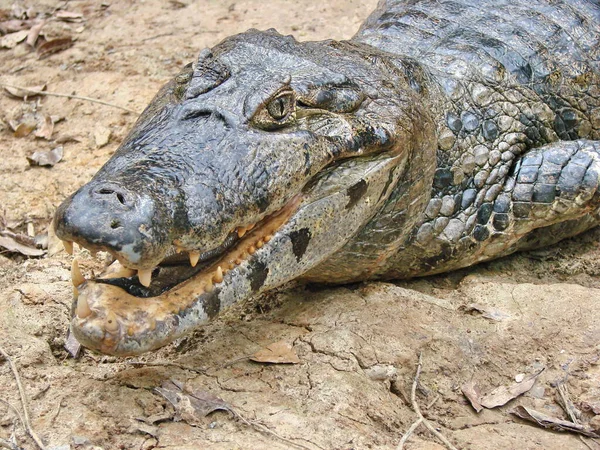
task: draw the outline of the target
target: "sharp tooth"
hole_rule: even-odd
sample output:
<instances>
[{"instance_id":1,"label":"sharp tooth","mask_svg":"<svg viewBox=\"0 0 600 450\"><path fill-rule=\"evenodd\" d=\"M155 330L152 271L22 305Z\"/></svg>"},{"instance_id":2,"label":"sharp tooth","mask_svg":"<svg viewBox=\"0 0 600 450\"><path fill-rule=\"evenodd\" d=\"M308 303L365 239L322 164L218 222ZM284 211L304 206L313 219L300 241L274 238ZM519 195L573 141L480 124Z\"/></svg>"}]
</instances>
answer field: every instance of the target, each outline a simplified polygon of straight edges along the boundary
<instances>
[{"instance_id":1,"label":"sharp tooth","mask_svg":"<svg viewBox=\"0 0 600 450\"><path fill-rule=\"evenodd\" d=\"M260 248L264 245L263 240L258 240L260 241L257 241L255 245L257 247L255 248Z\"/></svg>"},{"instance_id":2,"label":"sharp tooth","mask_svg":"<svg viewBox=\"0 0 600 450\"><path fill-rule=\"evenodd\" d=\"M137 274L140 282L143 286L148 287L150 286L151 282L152 273L153 269L140 269Z\"/></svg>"},{"instance_id":3,"label":"sharp tooth","mask_svg":"<svg viewBox=\"0 0 600 450\"><path fill-rule=\"evenodd\" d=\"M255 253L256 251L256 247L252 245L253 246L250 246L247 250L247 252L251 255Z\"/></svg>"},{"instance_id":4,"label":"sharp tooth","mask_svg":"<svg viewBox=\"0 0 600 450\"><path fill-rule=\"evenodd\" d=\"M248 230L249 230L253 229L256 224L252 224L248 226L247 229Z\"/></svg>"},{"instance_id":5,"label":"sharp tooth","mask_svg":"<svg viewBox=\"0 0 600 450\"><path fill-rule=\"evenodd\" d=\"M211 279L209 279L206 283L205 287L204 285L204 290L207 292L212 292L214 288L213 284Z\"/></svg>"},{"instance_id":6,"label":"sharp tooth","mask_svg":"<svg viewBox=\"0 0 600 450\"><path fill-rule=\"evenodd\" d=\"M84 294L80 294L77 299L76 314L79 318L83 319L89 316L92 312L87 301L87 299L85 295Z\"/></svg>"},{"instance_id":7,"label":"sharp tooth","mask_svg":"<svg viewBox=\"0 0 600 450\"><path fill-rule=\"evenodd\" d=\"M71 271L71 275L73 286L77 287L86 281L85 277L82 274L79 267L78 260L75 258L72 263Z\"/></svg>"},{"instance_id":8,"label":"sharp tooth","mask_svg":"<svg viewBox=\"0 0 600 450\"><path fill-rule=\"evenodd\" d=\"M73 247L73 242L69 241L62 241L65 251L70 255L74 254L73 253L74 248Z\"/></svg>"},{"instance_id":9,"label":"sharp tooth","mask_svg":"<svg viewBox=\"0 0 600 450\"><path fill-rule=\"evenodd\" d=\"M274 236L270 235L268 235L263 238L264 242L269 242L272 238Z\"/></svg>"},{"instance_id":10,"label":"sharp tooth","mask_svg":"<svg viewBox=\"0 0 600 450\"><path fill-rule=\"evenodd\" d=\"M190 251L189 253L190 263L192 267L195 267L199 261L200 253L196 251Z\"/></svg>"},{"instance_id":11,"label":"sharp tooth","mask_svg":"<svg viewBox=\"0 0 600 450\"><path fill-rule=\"evenodd\" d=\"M221 283L223 280L223 272L221 266L218 266L218 267L215 274L213 275L212 280L215 283Z\"/></svg>"},{"instance_id":12,"label":"sharp tooth","mask_svg":"<svg viewBox=\"0 0 600 450\"><path fill-rule=\"evenodd\" d=\"M118 331L119 329L119 325L115 313L111 311L107 315L105 325L105 329L109 332L114 333Z\"/></svg>"},{"instance_id":13,"label":"sharp tooth","mask_svg":"<svg viewBox=\"0 0 600 450\"><path fill-rule=\"evenodd\" d=\"M228 265L228 270L232 270L235 266L235 263L233 262L229 262Z\"/></svg>"},{"instance_id":14,"label":"sharp tooth","mask_svg":"<svg viewBox=\"0 0 600 450\"><path fill-rule=\"evenodd\" d=\"M239 227L237 231L238 237L241 238L244 236L247 230L245 227Z\"/></svg>"}]
</instances>

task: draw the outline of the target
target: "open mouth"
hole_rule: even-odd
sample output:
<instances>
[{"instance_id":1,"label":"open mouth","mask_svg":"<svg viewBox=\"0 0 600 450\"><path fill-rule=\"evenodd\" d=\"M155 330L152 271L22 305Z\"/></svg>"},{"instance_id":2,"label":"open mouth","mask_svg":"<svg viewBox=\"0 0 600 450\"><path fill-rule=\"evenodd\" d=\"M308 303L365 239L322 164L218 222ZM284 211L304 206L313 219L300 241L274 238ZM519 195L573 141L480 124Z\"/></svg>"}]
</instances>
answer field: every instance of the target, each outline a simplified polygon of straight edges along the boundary
<instances>
[{"instance_id":1,"label":"open mouth","mask_svg":"<svg viewBox=\"0 0 600 450\"><path fill-rule=\"evenodd\" d=\"M164 333L184 319L187 313L199 314L193 306L201 298L209 298L227 278L228 273L238 270L257 253L266 248L277 232L298 209L302 201L302 195L297 195L278 211L264 218L253 226L236 228L221 245L205 253L189 252L189 259L179 249L177 243L158 266L150 270L137 270L125 267L116 261L97 277L88 280L81 273L77 259L73 260L71 273L74 290L73 319L72 325L76 336L85 346L114 354L117 343L124 337L143 339L146 334L162 327ZM73 242L65 242L66 250L72 252ZM87 247L85 242L80 244Z\"/></svg>"}]
</instances>

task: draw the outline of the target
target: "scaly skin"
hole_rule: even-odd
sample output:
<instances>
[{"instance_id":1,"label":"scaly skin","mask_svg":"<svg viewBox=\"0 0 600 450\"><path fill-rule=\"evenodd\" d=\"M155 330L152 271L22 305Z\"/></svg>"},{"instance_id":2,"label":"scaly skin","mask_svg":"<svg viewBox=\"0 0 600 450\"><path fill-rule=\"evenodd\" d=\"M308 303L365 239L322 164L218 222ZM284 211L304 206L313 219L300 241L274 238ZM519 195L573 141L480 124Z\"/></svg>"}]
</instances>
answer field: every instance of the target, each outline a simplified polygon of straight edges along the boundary
<instances>
[{"instance_id":1,"label":"scaly skin","mask_svg":"<svg viewBox=\"0 0 600 450\"><path fill-rule=\"evenodd\" d=\"M188 66L158 93L118 151L93 179L59 207L56 218L56 234L66 241L111 252L126 269L120 276L108 281L74 278L78 294L74 303L72 329L84 345L111 354L134 354L160 347L214 317L221 309L239 300L295 280L340 283L359 280L421 276L451 270L525 249L549 244L598 225L600 154L600 6L590 1L450 1L383 1L352 40L300 43L271 31L239 34L202 53L194 66ZM193 269L176 252L189 253Z\"/></svg>"}]
</instances>

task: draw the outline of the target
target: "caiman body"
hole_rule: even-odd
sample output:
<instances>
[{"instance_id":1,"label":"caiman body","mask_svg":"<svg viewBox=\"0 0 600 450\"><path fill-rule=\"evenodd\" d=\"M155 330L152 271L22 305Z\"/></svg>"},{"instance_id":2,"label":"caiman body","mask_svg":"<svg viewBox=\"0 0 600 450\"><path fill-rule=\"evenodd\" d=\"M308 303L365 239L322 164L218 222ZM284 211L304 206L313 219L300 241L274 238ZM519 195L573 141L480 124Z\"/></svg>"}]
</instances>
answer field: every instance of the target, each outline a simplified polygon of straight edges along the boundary
<instances>
[{"instance_id":1,"label":"caiman body","mask_svg":"<svg viewBox=\"0 0 600 450\"><path fill-rule=\"evenodd\" d=\"M109 251L118 261L96 280L85 280L74 267L76 293L71 326L77 338L88 347L112 354L130 355L160 347L214 317L223 307L293 280L333 283L421 276L448 271L515 252L556 242L598 225L600 157L600 7L596 1L518 1L382 1L351 41L298 42L273 30L242 32L205 51L159 92L115 154L95 177L60 206L55 217L56 234L70 246L73 241L89 249Z\"/></svg>"}]
</instances>

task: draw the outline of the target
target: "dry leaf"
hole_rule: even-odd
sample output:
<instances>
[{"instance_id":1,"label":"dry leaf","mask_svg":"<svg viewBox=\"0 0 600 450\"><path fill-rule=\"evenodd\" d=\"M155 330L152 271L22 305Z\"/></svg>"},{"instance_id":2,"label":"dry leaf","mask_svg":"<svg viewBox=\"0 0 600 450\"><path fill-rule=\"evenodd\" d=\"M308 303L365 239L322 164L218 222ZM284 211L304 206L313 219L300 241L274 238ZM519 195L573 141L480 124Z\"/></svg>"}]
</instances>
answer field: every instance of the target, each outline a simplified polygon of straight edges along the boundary
<instances>
[{"instance_id":1,"label":"dry leaf","mask_svg":"<svg viewBox=\"0 0 600 450\"><path fill-rule=\"evenodd\" d=\"M28 30L22 30L16 32L7 34L0 39L0 47L7 48L11 49L17 46L18 44L26 39L28 35Z\"/></svg>"},{"instance_id":2,"label":"dry leaf","mask_svg":"<svg viewBox=\"0 0 600 450\"><path fill-rule=\"evenodd\" d=\"M478 386L473 379L464 384L461 388L462 392L469 401L474 409L479 413L483 408L483 407L480 403L481 394Z\"/></svg>"},{"instance_id":3,"label":"dry leaf","mask_svg":"<svg viewBox=\"0 0 600 450\"><path fill-rule=\"evenodd\" d=\"M558 431L566 431L578 433L593 438L600 438L600 435L596 434L593 430L581 425L568 421L553 417L523 406L517 406L511 413L525 420L533 422L542 427Z\"/></svg>"},{"instance_id":4,"label":"dry leaf","mask_svg":"<svg viewBox=\"0 0 600 450\"><path fill-rule=\"evenodd\" d=\"M29 243L23 238L27 238L26 236L22 236L12 233L5 231L0 232L0 246L8 251L8 252L19 253L26 256L41 256L45 254L45 250L36 248L34 243ZM20 236L23 239L19 239Z\"/></svg>"},{"instance_id":5,"label":"dry leaf","mask_svg":"<svg viewBox=\"0 0 600 450\"><path fill-rule=\"evenodd\" d=\"M538 376L545 370L543 369L538 372L527 377L520 383L515 383L509 386L501 386L495 389L491 392L483 396L479 399L479 403L484 407L489 409L503 405L515 398L530 390L533 386Z\"/></svg>"},{"instance_id":6,"label":"dry leaf","mask_svg":"<svg viewBox=\"0 0 600 450\"><path fill-rule=\"evenodd\" d=\"M46 57L52 54L62 51L71 47L74 43L73 39L69 37L70 38L63 38L55 39L45 42L37 47L38 58L41 59Z\"/></svg>"},{"instance_id":7,"label":"dry leaf","mask_svg":"<svg viewBox=\"0 0 600 450\"><path fill-rule=\"evenodd\" d=\"M81 352L82 346L73 334L69 330L67 333L67 338L63 347L68 351L72 358L78 358Z\"/></svg>"},{"instance_id":8,"label":"dry leaf","mask_svg":"<svg viewBox=\"0 0 600 450\"><path fill-rule=\"evenodd\" d=\"M42 138L50 141L53 131L54 127L54 123L50 116L46 115L43 122L41 127L35 132L35 137Z\"/></svg>"},{"instance_id":9,"label":"dry leaf","mask_svg":"<svg viewBox=\"0 0 600 450\"><path fill-rule=\"evenodd\" d=\"M46 22L43 20L38 23L37 23L29 29L28 34L26 41L27 44L32 47L35 47L36 42L43 27L45 26Z\"/></svg>"},{"instance_id":10,"label":"dry leaf","mask_svg":"<svg viewBox=\"0 0 600 450\"><path fill-rule=\"evenodd\" d=\"M496 321L501 321L511 317L510 315L496 308L487 305L483 305L476 303L472 303L464 307L465 312L477 311L485 318Z\"/></svg>"},{"instance_id":11,"label":"dry leaf","mask_svg":"<svg viewBox=\"0 0 600 450\"><path fill-rule=\"evenodd\" d=\"M297 364L301 362L291 344L283 341L279 341L268 345L267 347L260 350L248 358L256 362L280 364Z\"/></svg>"},{"instance_id":12,"label":"dry leaf","mask_svg":"<svg viewBox=\"0 0 600 450\"><path fill-rule=\"evenodd\" d=\"M33 153L34 154L26 158L31 166L39 166L52 167L62 159L63 155L63 147L59 146L49 151L37 151Z\"/></svg>"},{"instance_id":13,"label":"dry leaf","mask_svg":"<svg viewBox=\"0 0 600 450\"><path fill-rule=\"evenodd\" d=\"M187 389L183 383L175 380L164 381L161 387L154 388L156 391L167 399L174 407L180 419L191 425L197 425L202 424L202 418L215 411L220 410L232 412L231 408L227 403L217 396L207 391L194 391Z\"/></svg>"},{"instance_id":14,"label":"dry leaf","mask_svg":"<svg viewBox=\"0 0 600 450\"><path fill-rule=\"evenodd\" d=\"M24 122L19 124L18 124L14 130L14 136L19 138L27 136L37 127L37 123L31 122Z\"/></svg>"},{"instance_id":15,"label":"dry leaf","mask_svg":"<svg viewBox=\"0 0 600 450\"><path fill-rule=\"evenodd\" d=\"M61 10L61 11L56 12L55 17L59 20L67 22L81 22L85 19L83 19L83 14L74 12L66 11Z\"/></svg>"},{"instance_id":16,"label":"dry leaf","mask_svg":"<svg viewBox=\"0 0 600 450\"><path fill-rule=\"evenodd\" d=\"M46 89L46 85L44 83L43 85L27 87L19 87L9 86L5 85L4 88L10 95L21 99L30 98L35 96Z\"/></svg>"}]
</instances>

